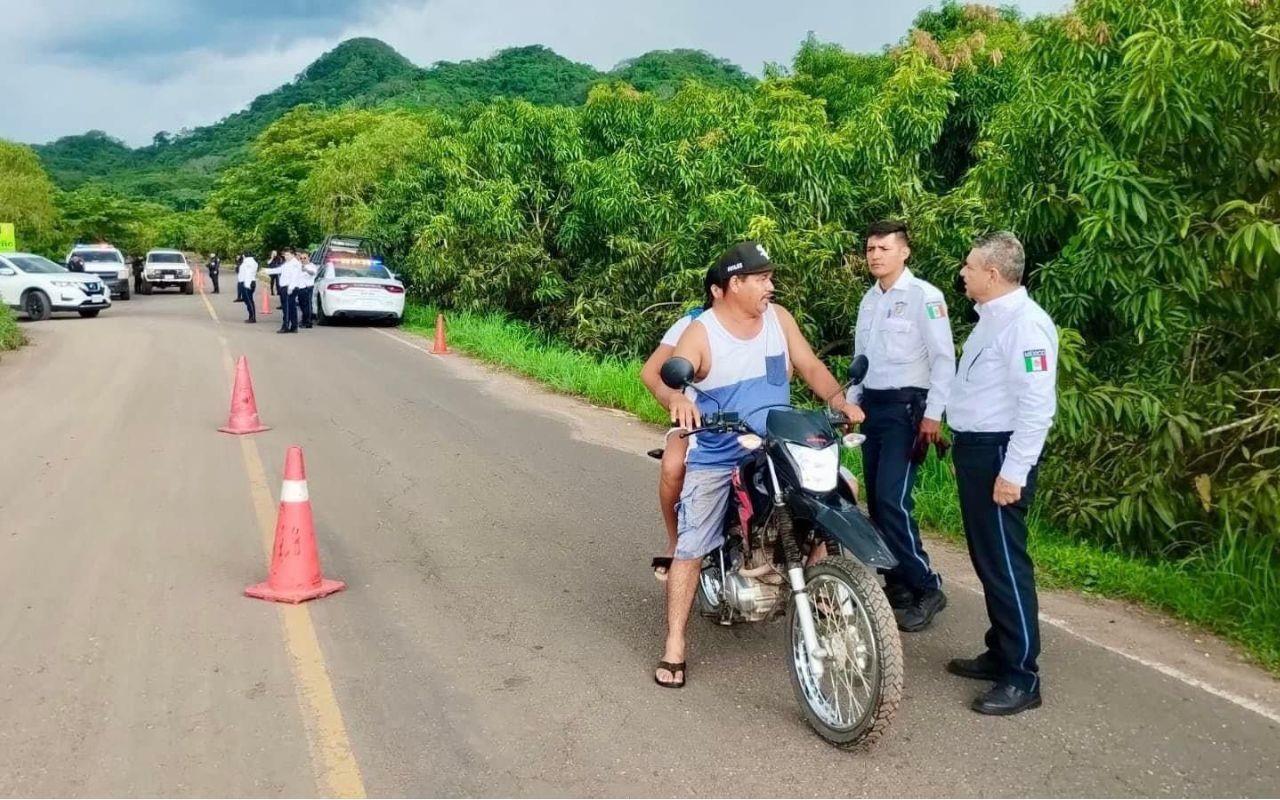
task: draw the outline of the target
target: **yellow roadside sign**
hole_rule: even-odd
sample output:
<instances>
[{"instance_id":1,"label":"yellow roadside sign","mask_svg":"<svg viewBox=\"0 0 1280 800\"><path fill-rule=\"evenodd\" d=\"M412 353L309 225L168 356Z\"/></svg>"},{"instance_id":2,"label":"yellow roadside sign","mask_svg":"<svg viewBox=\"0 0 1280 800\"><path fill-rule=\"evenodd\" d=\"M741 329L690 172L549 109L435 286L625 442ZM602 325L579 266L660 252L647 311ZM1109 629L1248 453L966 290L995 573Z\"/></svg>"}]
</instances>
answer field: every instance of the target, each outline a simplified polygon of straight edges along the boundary
<instances>
[{"instance_id":1,"label":"yellow roadside sign","mask_svg":"<svg viewBox=\"0 0 1280 800\"><path fill-rule=\"evenodd\" d=\"M12 252L16 250L16 246L15 227L13 223L8 223L0 222L0 252Z\"/></svg>"}]
</instances>

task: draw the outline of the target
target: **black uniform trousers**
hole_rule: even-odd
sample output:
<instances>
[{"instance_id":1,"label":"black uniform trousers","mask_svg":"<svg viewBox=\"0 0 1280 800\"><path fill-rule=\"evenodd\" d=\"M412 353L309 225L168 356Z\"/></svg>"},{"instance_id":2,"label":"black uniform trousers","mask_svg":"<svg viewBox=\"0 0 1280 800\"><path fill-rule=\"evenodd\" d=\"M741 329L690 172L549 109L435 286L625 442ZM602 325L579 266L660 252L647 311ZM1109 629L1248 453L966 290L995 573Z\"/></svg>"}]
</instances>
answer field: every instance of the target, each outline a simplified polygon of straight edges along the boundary
<instances>
[{"instance_id":1,"label":"black uniform trousers","mask_svg":"<svg viewBox=\"0 0 1280 800\"><path fill-rule=\"evenodd\" d=\"M952 455L955 467L960 505L971 560L983 587L990 627L985 636L987 651L979 658L1000 670L1008 683L1028 692L1039 689L1037 660L1040 649L1038 606L1033 567L1027 548L1026 517L1033 499L1038 466L1030 471L1020 499L1016 504L1001 507L993 501L994 484L1004 460L1010 433L955 433Z\"/></svg>"},{"instance_id":2,"label":"black uniform trousers","mask_svg":"<svg viewBox=\"0 0 1280 800\"><path fill-rule=\"evenodd\" d=\"M286 289L281 283L280 294L282 305L282 325L280 330L285 331L296 331L298 327L297 312L298 289Z\"/></svg>"},{"instance_id":3,"label":"black uniform trousers","mask_svg":"<svg viewBox=\"0 0 1280 800\"><path fill-rule=\"evenodd\" d=\"M892 390L863 389L861 404L867 417L860 429L867 437L861 448L866 483L867 505L870 515L885 536L886 542L899 564L885 573L886 583L905 587L917 594L941 588L941 578L931 567L913 514L914 508L913 490L917 467L912 462L912 455L924 404L925 390L917 388Z\"/></svg>"},{"instance_id":4,"label":"black uniform trousers","mask_svg":"<svg viewBox=\"0 0 1280 800\"><path fill-rule=\"evenodd\" d=\"M311 327L313 324L313 297L314 287L309 286L297 289L297 298L298 312L301 319L301 324L306 327Z\"/></svg>"},{"instance_id":5,"label":"black uniform trousers","mask_svg":"<svg viewBox=\"0 0 1280 800\"><path fill-rule=\"evenodd\" d=\"M256 282L252 282L246 286L237 281L238 299L244 303L246 307L248 315L247 319L252 322L256 322L256 311L254 298Z\"/></svg>"},{"instance_id":6,"label":"black uniform trousers","mask_svg":"<svg viewBox=\"0 0 1280 800\"><path fill-rule=\"evenodd\" d=\"M208 271L210 276L213 287L213 293L217 294L220 293L219 285L220 269L216 267L211 266Z\"/></svg>"}]
</instances>

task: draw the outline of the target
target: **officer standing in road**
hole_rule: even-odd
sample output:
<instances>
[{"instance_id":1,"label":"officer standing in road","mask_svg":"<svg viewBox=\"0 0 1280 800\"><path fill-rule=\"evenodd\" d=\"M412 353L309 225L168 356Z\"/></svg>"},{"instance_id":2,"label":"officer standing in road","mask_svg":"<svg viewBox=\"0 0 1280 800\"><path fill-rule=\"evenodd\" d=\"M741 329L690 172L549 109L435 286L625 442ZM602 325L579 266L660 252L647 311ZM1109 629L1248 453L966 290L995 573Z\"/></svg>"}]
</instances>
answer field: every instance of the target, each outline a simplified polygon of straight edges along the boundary
<instances>
[{"instance_id":1,"label":"officer standing in road","mask_svg":"<svg viewBox=\"0 0 1280 800\"><path fill-rule=\"evenodd\" d=\"M143 257L136 254L131 263L134 285L134 294L141 294L142 288L143 273L145 261Z\"/></svg>"},{"instance_id":2,"label":"officer standing in road","mask_svg":"<svg viewBox=\"0 0 1280 800\"><path fill-rule=\"evenodd\" d=\"M974 301L980 318L964 345L945 414L955 434L954 461L961 510L970 556L983 587L990 626L985 636L986 651L973 659L951 659L946 668L955 675L994 682L992 688L975 699L971 708L982 714L1009 715L1040 706L1038 601L1027 543L1026 517L1034 496L1038 464L1056 409L1057 331L1049 315L1020 287L1025 265L1024 248L1014 234L1000 231L976 242L961 269L966 295Z\"/></svg>"},{"instance_id":3,"label":"officer standing in road","mask_svg":"<svg viewBox=\"0 0 1280 800\"><path fill-rule=\"evenodd\" d=\"M220 258L216 253L212 253L207 266L209 275L213 286L213 293L216 294L220 293L219 284L220 262Z\"/></svg>"},{"instance_id":4,"label":"officer standing in road","mask_svg":"<svg viewBox=\"0 0 1280 800\"><path fill-rule=\"evenodd\" d=\"M310 262L310 256L304 250L296 255L299 262L300 271L299 276L301 286L299 290L297 303L301 319L300 328L313 328L313 302L315 281L318 268Z\"/></svg>"},{"instance_id":5,"label":"officer standing in road","mask_svg":"<svg viewBox=\"0 0 1280 800\"><path fill-rule=\"evenodd\" d=\"M237 283L238 299L245 303L248 315L245 323L256 323L256 309L254 300L258 267L256 260L250 253L246 252L241 256L237 269Z\"/></svg>"},{"instance_id":6,"label":"officer standing in road","mask_svg":"<svg viewBox=\"0 0 1280 800\"><path fill-rule=\"evenodd\" d=\"M862 384L849 389L849 400L862 406L867 418L861 429L867 438L862 447L868 508L899 564L885 573L885 590L902 632L923 631L947 604L938 573L932 568L913 515L913 489L918 463L930 443L940 441L941 419L955 371L954 347L945 299L937 288L912 274L905 264L911 253L907 227L900 221L879 221L868 227L865 246L868 269L876 281L860 303L855 330L854 353L867 355L870 367Z\"/></svg>"}]
</instances>

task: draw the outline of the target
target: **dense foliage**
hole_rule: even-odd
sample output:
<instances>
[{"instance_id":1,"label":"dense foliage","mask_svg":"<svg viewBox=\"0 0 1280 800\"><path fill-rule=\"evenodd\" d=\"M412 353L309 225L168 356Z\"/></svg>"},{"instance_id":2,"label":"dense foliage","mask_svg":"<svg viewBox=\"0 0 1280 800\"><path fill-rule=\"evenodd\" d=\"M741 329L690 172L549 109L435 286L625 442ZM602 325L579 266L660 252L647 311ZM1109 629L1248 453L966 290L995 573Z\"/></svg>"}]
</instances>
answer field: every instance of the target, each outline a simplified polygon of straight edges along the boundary
<instances>
[{"instance_id":1,"label":"dense foliage","mask_svg":"<svg viewBox=\"0 0 1280 800\"><path fill-rule=\"evenodd\" d=\"M816 343L833 353L847 347L849 319L866 282L857 257L860 230L873 218L901 214L914 226L916 269L949 293L964 335L967 304L954 290L954 271L974 236L998 226L1017 230L1029 245L1031 290L1063 328L1063 404L1045 472L1045 507L1058 522L1079 533L1155 554L1220 541L1223 530L1255 539L1274 530L1280 518L1280 239L1276 201L1280 151L1275 98L1280 81L1276 6L1239 0L1085 1L1068 14L1025 21L1010 12L948 4L926 15L901 45L882 55L855 55L810 39L789 69L773 68L767 82L749 91L690 83L666 98L625 85L596 85L581 108L545 108L515 99L468 107L450 116L404 112L293 112L258 142L253 161L222 179L213 207L264 241L309 240L337 227L373 235L412 277L417 291L449 306L508 311L594 353L634 354L646 351L677 308L695 296L701 270L726 242L747 235L761 239L782 264L780 300L795 311Z\"/></svg>"},{"instance_id":2,"label":"dense foliage","mask_svg":"<svg viewBox=\"0 0 1280 800\"><path fill-rule=\"evenodd\" d=\"M949 294L959 337L966 335L972 309L954 288L955 270L975 236L995 228L1012 228L1028 243L1030 290L1062 328L1061 408L1042 481L1045 511L1065 530L1137 552L1178 555L1209 546L1256 565L1274 564L1280 516L1280 157L1280 5L1252 0L1083 0L1067 14L1024 21L1012 12L948 3L922 15L900 45L878 55L853 54L810 37L787 68L772 66L761 84L739 81L720 63L722 81L674 81L665 70L680 52L619 65L633 83L600 81L565 66L556 79L526 75L522 66L558 57L538 47L498 55L515 74L484 77L478 61L401 74L396 108L294 108L257 135L243 162L221 173L206 210L171 217L170 232L258 245L309 244L334 231L372 236L420 295L447 307L505 312L591 353L632 356L646 352L679 309L697 297L701 272L726 244L745 235L762 240L781 265L779 300L794 312L817 347L830 354L847 353L853 312L868 282L859 257L861 229L877 217L902 216L914 229L913 268ZM446 103L439 85L470 100L505 95L486 102ZM69 219L85 219L70 194L63 201Z\"/></svg>"}]
</instances>

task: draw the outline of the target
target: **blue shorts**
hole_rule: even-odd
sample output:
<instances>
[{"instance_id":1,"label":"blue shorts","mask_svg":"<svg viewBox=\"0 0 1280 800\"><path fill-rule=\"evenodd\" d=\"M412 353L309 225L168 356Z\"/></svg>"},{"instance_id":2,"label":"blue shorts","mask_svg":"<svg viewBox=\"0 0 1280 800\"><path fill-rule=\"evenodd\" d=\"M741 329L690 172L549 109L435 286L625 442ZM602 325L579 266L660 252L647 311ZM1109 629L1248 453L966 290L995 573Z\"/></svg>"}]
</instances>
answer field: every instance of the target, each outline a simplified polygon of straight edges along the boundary
<instances>
[{"instance_id":1,"label":"blue shorts","mask_svg":"<svg viewBox=\"0 0 1280 800\"><path fill-rule=\"evenodd\" d=\"M724 544L724 523L732 486L733 468L706 468L702 469L689 469L686 473L677 512L677 545L674 558L681 559L699 559Z\"/></svg>"}]
</instances>

